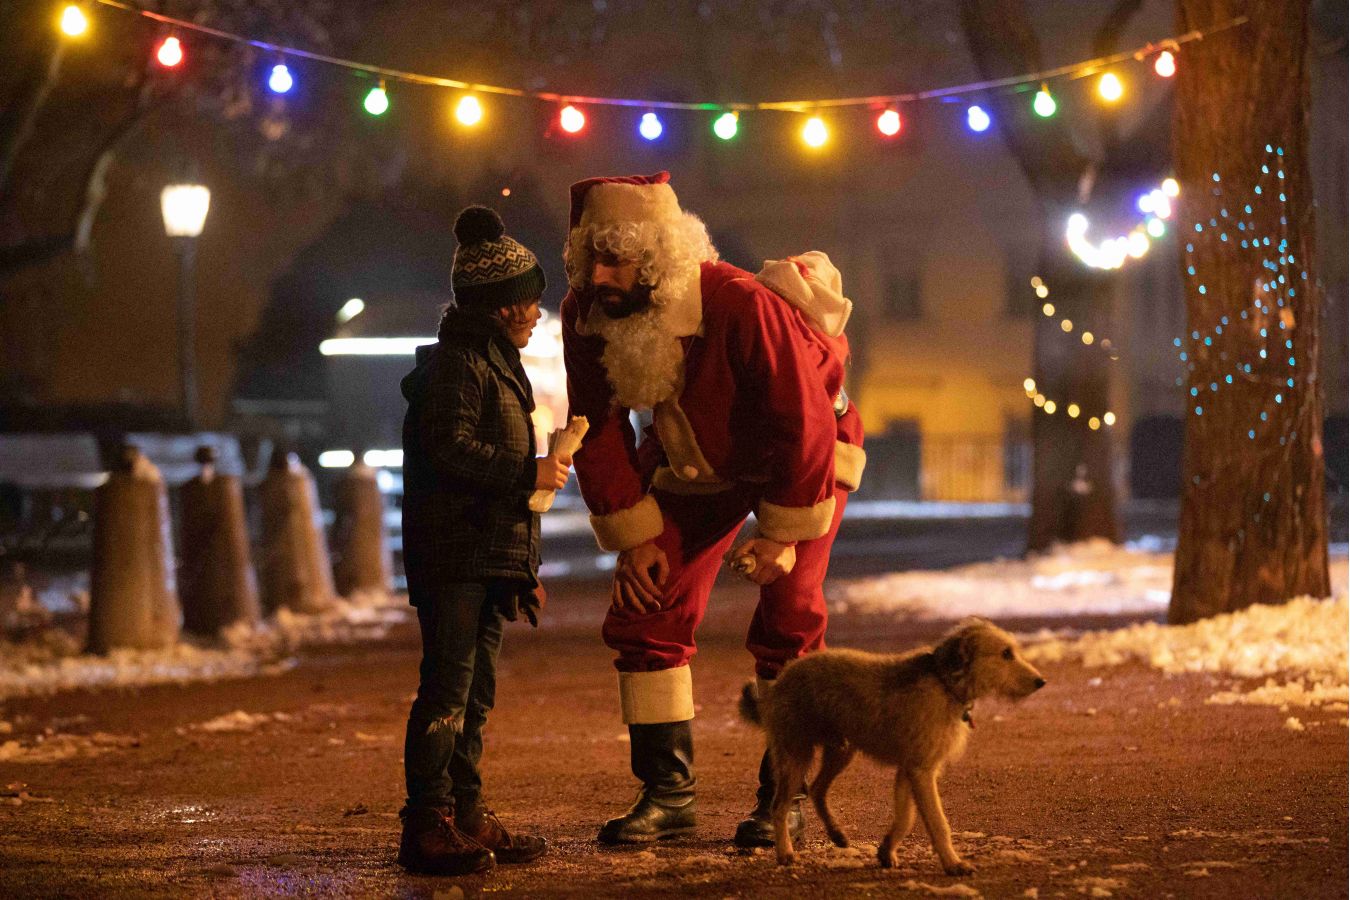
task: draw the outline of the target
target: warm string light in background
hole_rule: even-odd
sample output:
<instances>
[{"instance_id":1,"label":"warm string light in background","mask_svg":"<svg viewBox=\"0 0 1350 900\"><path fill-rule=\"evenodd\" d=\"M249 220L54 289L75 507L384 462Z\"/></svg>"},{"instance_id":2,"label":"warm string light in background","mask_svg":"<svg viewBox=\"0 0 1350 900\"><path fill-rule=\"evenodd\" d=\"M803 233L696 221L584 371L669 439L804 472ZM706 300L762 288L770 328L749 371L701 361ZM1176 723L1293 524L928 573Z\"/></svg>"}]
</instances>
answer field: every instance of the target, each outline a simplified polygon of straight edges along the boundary
<instances>
[{"instance_id":1,"label":"warm string light in background","mask_svg":"<svg viewBox=\"0 0 1350 900\"><path fill-rule=\"evenodd\" d=\"M1079 260L1089 267L1108 270L1121 268L1129 259L1138 259L1147 254L1153 240L1162 238L1166 232L1166 221L1172 217L1174 210L1173 202L1180 192L1180 187L1175 178L1168 177L1157 187L1140 196L1136 202L1137 209L1145 216L1143 221L1135 225L1128 233L1094 243L1087 236L1090 224L1087 216L1081 212L1074 212L1066 222L1065 238L1070 249Z\"/></svg>"},{"instance_id":2,"label":"warm string light in background","mask_svg":"<svg viewBox=\"0 0 1350 900\"><path fill-rule=\"evenodd\" d=\"M659 140L666 128L654 109L675 110L713 115L713 133L726 142L739 134L739 116L742 111L803 113L813 108L883 108L874 121L880 137L894 139L906 129L899 105L1005 90L1018 91L1040 84L1031 104L1035 115L1045 119L1055 115L1059 105L1049 86L1051 80L1073 79L1114 66L1151 59L1158 77L1169 78L1176 72L1176 54L1182 45L1246 23L1245 15L1134 50L1038 72L885 97L858 97L753 103L674 102L608 97L570 97L551 93L469 83L448 78L398 70L279 45L138 8L122 0L89 0L87 4L69 3L62 8L57 28L68 37L83 37L92 25L85 7L103 6L140 16L182 32L247 45L286 57L297 57L378 78L380 84L365 95L362 106L373 116L382 116L389 107L388 81L565 104L557 122L565 134L576 135L586 128L585 106L648 107L637 122L638 135L645 141ZM185 51L181 38L173 34L158 45L155 56L161 65L172 69L183 62ZM811 116L802 129L803 142L815 150L829 142L830 129L820 116ZM284 62L272 66L265 83L274 94L288 94L296 80ZM1118 74L1108 70L1098 81L1097 93L1104 102L1118 102L1125 90ZM977 134L988 131L993 119L982 105L970 105L965 109L967 128ZM455 116L464 125L478 124L459 114ZM483 115L482 103L476 99L478 119Z\"/></svg>"},{"instance_id":3,"label":"warm string light in background","mask_svg":"<svg viewBox=\"0 0 1350 900\"><path fill-rule=\"evenodd\" d=\"M1039 389L1034 378L1026 377L1022 384L1024 393L1034 406L1050 416L1062 409L1070 419L1079 419L1084 411L1077 402L1062 403L1049 398ZM1042 313L1047 317L1053 317L1056 308L1048 299L1050 295L1049 287L1040 276L1033 276L1029 282L1038 299L1046 300L1042 307ZM1080 335L1081 342L1088 346L1096 345L1109 354L1111 361L1117 361L1120 357L1109 339L1099 339L1090 331L1083 331ZM1091 415L1085 421L1090 430L1099 430L1103 425L1112 426L1118 420L1114 412L1107 410L1099 416ZM1061 331L1068 335L1074 331L1075 326L1070 319L1065 318L1060 321Z\"/></svg>"}]
</instances>

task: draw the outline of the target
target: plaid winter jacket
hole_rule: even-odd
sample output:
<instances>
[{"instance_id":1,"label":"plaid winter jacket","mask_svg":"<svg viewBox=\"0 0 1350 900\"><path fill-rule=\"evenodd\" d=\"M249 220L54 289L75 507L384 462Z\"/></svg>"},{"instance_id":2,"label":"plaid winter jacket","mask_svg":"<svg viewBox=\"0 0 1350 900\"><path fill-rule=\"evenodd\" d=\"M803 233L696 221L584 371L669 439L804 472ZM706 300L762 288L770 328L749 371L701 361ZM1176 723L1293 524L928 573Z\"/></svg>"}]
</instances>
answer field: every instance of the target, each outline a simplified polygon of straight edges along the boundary
<instances>
[{"instance_id":1,"label":"plaid winter jacket","mask_svg":"<svg viewBox=\"0 0 1350 900\"><path fill-rule=\"evenodd\" d=\"M539 516L527 509L536 476L534 434L530 416L534 406L532 391L516 350L488 316L449 310L443 320L437 344L418 348L417 366L402 382L402 393L409 403L403 428L404 465L403 540L410 599L414 606L431 591L450 582L508 580L535 584L539 560Z\"/></svg>"}]
</instances>

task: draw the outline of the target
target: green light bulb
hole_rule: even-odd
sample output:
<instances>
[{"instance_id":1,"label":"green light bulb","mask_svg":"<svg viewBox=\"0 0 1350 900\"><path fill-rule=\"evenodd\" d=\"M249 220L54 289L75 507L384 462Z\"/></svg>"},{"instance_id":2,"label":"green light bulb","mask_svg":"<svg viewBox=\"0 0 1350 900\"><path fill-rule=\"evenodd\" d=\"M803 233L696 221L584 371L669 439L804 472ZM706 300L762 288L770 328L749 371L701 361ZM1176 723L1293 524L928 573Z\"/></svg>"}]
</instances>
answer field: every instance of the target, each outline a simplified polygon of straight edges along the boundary
<instances>
[{"instance_id":1,"label":"green light bulb","mask_svg":"<svg viewBox=\"0 0 1350 900\"><path fill-rule=\"evenodd\" d=\"M1057 109L1057 104L1053 97L1046 88L1042 88L1035 96L1033 103L1033 109L1036 114L1041 117L1046 118L1053 116Z\"/></svg>"},{"instance_id":2,"label":"green light bulb","mask_svg":"<svg viewBox=\"0 0 1350 900\"><path fill-rule=\"evenodd\" d=\"M729 111L722 114L714 121L713 130L716 136L723 140L730 140L735 137L738 131L738 115L734 112Z\"/></svg>"}]
</instances>

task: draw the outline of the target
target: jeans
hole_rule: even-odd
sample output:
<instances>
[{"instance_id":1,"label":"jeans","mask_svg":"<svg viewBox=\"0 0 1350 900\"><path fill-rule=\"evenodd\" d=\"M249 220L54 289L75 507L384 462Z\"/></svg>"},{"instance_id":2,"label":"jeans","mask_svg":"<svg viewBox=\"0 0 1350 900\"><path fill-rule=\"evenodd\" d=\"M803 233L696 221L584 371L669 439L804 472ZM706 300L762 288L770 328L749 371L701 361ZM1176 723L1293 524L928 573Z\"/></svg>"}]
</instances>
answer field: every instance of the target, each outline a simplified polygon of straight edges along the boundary
<instances>
[{"instance_id":1,"label":"jeans","mask_svg":"<svg viewBox=\"0 0 1350 900\"><path fill-rule=\"evenodd\" d=\"M418 597L417 608L423 647L419 687L409 715L405 740L404 760L408 807L468 807L477 801L482 790L478 766L483 750L482 731L495 699L496 662L502 639L504 619L482 583L452 583L433 590L430 596Z\"/></svg>"}]
</instances>

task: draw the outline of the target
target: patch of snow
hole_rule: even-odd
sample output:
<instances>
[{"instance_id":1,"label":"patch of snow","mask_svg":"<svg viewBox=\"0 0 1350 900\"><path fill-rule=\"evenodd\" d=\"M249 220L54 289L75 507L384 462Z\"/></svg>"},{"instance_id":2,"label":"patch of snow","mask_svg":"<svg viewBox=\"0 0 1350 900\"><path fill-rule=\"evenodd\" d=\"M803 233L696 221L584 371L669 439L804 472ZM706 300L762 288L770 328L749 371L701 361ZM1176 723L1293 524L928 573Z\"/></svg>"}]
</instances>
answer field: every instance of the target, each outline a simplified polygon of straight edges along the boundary
<instances>
[{"instance_id":1,"label":"patch of snow","mask_svg":"<svg viewBox=\"0 0 1350 900\"><path fill-rule=\"evenodd\" d=\"M1078 893L1096 897L1112 897L1114 891L1123 889L1129 884L1125 879L1088 876L1076 879L1073 884Z\"/></svg>"},{"instance_id":2,"label":"patch of snow","mask_svg":"<svg viewBox=\"0 0 1350 900\"><path fill-rule=\"evenodd\" d=\"M1306 730L1304 724L1296 717L1292 717L1287 718L1284 724L1285 729L1296 732L1301 732Z\"/></svg>"},{"instance_id":3,"label":"patch of snow","mask_svg":"<svg viewBox=\"0 0 1350 900\"><path fill-rule=\"evenodd\" d=\"M40 735L32 741L8 740L0 744L0 762L15 763L52 763L61 762L74 758L86 758L98 756L113 750L139 746L139 737L96 732L88 735L66 734Z\"/></svg>"},{"instance_id":4,"label":"patch of snow","mask_svg":"<svg viewBox=\"0 0 1350 900\"><path fill-rule=\"evenodd\" d=\"M968 885L958 883L949 885L937 886L911 879L899 883L899 887L906 890L920 892L934 896L977 897L982 896L978 890Z\"/></svg>"},{"instance_id":5,"label":"patch of snow","mask_svg":"<svg viewBox=\"0 0 1350 900\"><path fill-rule=\"evenodd\" d=\"M192 731L213 733L232 732L253 732L260 726L269 722L292 722L293 716L280 712L270 714L266 713L251 714L242 710L237 710L209 720L193 724L177 729L178 733L182 734Z\"/></svg>"},{"instance_id":6,"label":"patch of snow","mask_svg":"<svg viewBox=\"0 0 1350 900\"><path fill-rule=\"evenodd\" d=\"M17 696L42 695L70 689L95 689L209 681L278 674L295 666L294 651L306 645L342 644L383 638L393 626L408 619L410 609L402 597L380 593L336 601L331 608L316 614L299 614L283 608L267 621L254 626L242 622L224 630L218 643L186 637L170 648L151 651L116 650L104 657L83 653L75 637L57 628L46 629L22 642L0 644L0 699Z\"/></svg>"},{"instance_id":7,"label":"patch of snow","mask_svg":"<svg viewBox=\"0 0 1350 900\"><path fill-rule=\"evenodd\" d=\"M1002 617L1068 617L1082 615L1158 615L1165 611L1170 596L1172 569L1170 554L1157 550L1155 542L1118 546L1101 539L1060 547L1019 560L1001 560L958 567L942 571L911 571L849 581L833 588L834 610L891 615L904 619L933 620L978 615L996 619Z\"/></svg>"}]
</instances>

